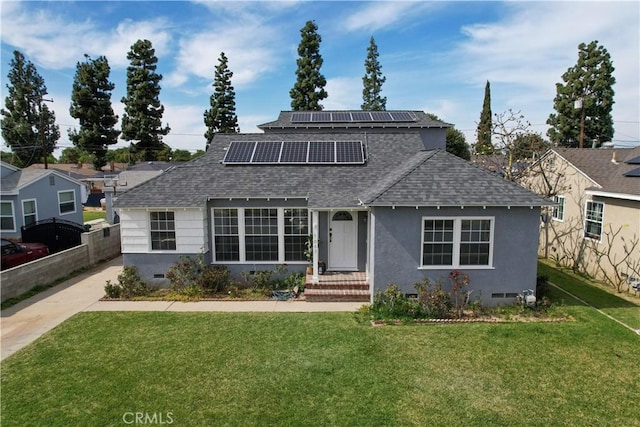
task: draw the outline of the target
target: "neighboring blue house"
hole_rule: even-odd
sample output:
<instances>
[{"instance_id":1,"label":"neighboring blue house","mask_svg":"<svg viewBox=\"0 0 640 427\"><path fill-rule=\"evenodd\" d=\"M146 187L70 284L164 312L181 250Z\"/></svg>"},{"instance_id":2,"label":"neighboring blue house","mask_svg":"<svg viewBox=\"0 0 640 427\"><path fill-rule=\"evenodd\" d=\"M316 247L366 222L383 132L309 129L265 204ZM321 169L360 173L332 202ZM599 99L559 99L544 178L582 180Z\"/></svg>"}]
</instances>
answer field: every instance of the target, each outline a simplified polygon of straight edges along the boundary
<instances>
[{"instance_id":1,"label":"neighboring blue house","mask_svg":"<svg viewBox=\"0 0 640 427\"><path fill-rule=\"evenodd\" d=\"M395 282L405 293L416 293L413 284L425 277L446 280L452 269L468 272L474 292L487 305L507 302L524 289L535 289L540 207L549 203L533 193L445 152L447 123L432 120L422 111L369 112L361 111L324 111L320 112L281 112L278 120L259 126L265 133L241 134L216 134L206 155L181 165L120 195L115 205L120 217L124 265L136 265L142 277L152 283L163 284L167 269L183 255L205 254L207 262L226 265L236 277L242 272L271 269L286 263L289 269L303 271L307 264L303 253L309 235L313 235L313 282L323 281L317 273L322 260L329 271L363 272L371 295Z\"/></svg>"},{"instance_id":2,"label":"neighboring blue house","mask_svg":"<svg viewBox=\"0 0 640 427\"><path fill-rule=\"evenodd\" d=\"M53 169L21 169L0 161L0 233L3 238L21 239L21 226L32 224L37 221L53 218L57 218L83 225L83 208L82 203L86 198L86 188L81 182Z\"/></svg>"}]
</instances>

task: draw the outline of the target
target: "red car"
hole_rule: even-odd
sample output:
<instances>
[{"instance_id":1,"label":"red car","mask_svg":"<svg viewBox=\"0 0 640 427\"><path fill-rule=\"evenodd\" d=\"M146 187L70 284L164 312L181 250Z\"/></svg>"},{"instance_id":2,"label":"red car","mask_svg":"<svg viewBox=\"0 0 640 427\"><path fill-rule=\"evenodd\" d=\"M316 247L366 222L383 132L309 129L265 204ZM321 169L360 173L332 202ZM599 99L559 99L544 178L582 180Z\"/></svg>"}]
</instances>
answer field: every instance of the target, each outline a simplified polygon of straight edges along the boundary
<instances>
[{"instance_id":1,"label":"red car","mask_svg":"<svg viewBox=\"0 0 640 427\"><path fill-rule=\"evenodd\" d=\"M1 241L1 268L2 270L14 267L49 255L49 250L46 245L39 243L17 243L3 238Z\"/></svg>"}]
</instances>

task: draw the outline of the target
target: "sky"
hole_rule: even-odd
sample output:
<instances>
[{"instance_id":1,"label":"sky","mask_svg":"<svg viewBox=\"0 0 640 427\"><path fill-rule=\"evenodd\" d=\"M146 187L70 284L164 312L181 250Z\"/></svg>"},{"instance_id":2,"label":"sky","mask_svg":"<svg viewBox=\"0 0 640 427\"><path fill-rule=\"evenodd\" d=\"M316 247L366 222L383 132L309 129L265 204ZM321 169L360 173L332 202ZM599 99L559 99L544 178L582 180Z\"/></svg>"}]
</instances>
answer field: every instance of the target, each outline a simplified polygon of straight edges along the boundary
<instances>
[{"instance_id":1,"label":"sky","mask_svg":"<svg viewBox=\"0 0 640 427\"><path fill-rule=\"evenodd\" d=\"M381 89L389 110L419 110L435 114L464 133L468 142L473 144L483 102L485 83L490 81L492 113L519 112L531 125L530 130L546 136L546 121L553 108L556 83L562 82L562 74L577 62L579 44L596 40L609 51L615 68L614 143L618 146L640 146L640 1L607 2L499 1L484 2L440 1L274 1L56 1L4 1L0 2L1 26L0 96L5 103L8 68L15 49L23 53L44 79L61 134L56 155L71 145L67 132L79 125L69 114L71 91L77 63L85 60L85 53L94 58L105 55L111 67L112 101L115 112L121 118L125 107L120 100L126 95L127 53L138 39L151 40L158 60L157 72L162 75L160 99L165 108L163 120L172 130L163 140L170 147L194 152L205 147L203 112L208 109L214 74L221 52L226 54L236 96L236 107L241 133L261 132L256 126L276 119L280 111L292 109L289 92L294 83L300 31L308 20L314 20L322 40L319 51L324 61L320 71L326 78L328 97L322 103L325 110L360 109L365 61L370 38L374 36L385 81ZM116 147L128 146L129 142L120 139ZM9 151L2 140L2 150Z\"/></svg>"}]
</instances>

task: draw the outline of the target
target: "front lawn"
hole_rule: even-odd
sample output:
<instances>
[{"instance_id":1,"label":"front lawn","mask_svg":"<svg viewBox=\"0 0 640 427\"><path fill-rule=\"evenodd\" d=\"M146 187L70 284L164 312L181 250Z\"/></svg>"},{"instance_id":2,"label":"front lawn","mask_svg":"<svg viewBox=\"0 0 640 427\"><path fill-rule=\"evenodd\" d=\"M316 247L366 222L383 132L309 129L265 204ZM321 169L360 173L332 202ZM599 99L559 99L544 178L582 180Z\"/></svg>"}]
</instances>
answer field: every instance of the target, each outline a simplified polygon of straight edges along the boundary
<instances>
[{"instance_id":1,"label":"front lawn","mask_svg":"<svg viewBox=\"0 0 640 427\"><path fill-rule=\"evenodd\" d=\"M547 426L631 426L640 424L639 387L637 365L640 336L574 300L566 300L566 308L575 320L557 323L408 325L373 327L363 315L350 313L256 313L86 312L75 316L1 364L1 426L90 426L129 425L138 412L149 419L181 426Z\"/></svg>"}]
</instances>

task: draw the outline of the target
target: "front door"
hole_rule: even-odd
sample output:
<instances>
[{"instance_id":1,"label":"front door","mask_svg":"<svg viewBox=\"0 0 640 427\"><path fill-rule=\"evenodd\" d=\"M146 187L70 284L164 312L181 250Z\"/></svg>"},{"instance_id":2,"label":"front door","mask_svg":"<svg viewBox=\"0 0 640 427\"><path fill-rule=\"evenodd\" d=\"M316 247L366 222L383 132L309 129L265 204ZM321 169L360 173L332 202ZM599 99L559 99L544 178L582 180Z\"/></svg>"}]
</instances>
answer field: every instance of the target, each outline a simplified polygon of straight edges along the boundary
<instances>
[{"instance_id":1,"label":"front door","mask_svg":"<svg viewBox=\"0 0 640 427\"><path fill-rule=\"evenodd\" d=\"M357 271L357 214L352 213L345 211L337 211L339 212L330 213L331 217L329 227L329 259L328 270Z\"/></svg>"}]
</instances>

